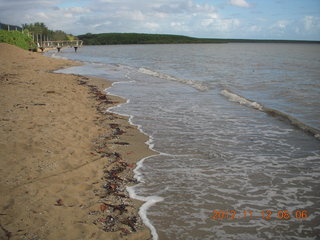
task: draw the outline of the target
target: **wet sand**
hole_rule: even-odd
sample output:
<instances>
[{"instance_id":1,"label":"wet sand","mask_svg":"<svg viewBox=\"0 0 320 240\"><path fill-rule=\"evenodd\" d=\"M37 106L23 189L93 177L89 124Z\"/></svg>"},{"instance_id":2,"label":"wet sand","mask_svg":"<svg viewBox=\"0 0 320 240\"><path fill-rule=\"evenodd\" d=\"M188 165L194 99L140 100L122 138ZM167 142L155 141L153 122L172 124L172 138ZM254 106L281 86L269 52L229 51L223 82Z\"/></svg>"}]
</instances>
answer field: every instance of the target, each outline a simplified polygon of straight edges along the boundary
<instances>
[{"instance_id":1,"label":"wet sand","mask_svg":"<svg viewBox=\"0 0 320 240\"><path fill-rule=\"evenodd\" d=\"M145 143L149 138L127 122L129 118L106 112L106 108L125 102L121 98L105 95L102 91L112 83L103 80L76 75L56 74L53 70L81 64L73 61L48 58L38 53L31 53L10 45L0 43L0 197L0 239L151 239L150 231L143 224L137 212L142 202L130 199L124 187L136 183L132 172L138 160L153 153Z\"/></svg>"}]
</instances>

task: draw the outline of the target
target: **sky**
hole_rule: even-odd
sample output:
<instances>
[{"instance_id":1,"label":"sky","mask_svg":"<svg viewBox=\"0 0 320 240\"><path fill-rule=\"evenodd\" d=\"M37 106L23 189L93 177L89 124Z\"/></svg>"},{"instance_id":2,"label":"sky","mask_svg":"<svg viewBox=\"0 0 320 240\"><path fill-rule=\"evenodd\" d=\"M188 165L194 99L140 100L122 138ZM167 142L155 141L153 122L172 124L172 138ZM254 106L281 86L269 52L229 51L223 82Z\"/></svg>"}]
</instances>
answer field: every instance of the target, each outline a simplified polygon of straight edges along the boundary
<instances>
[{"instance_id":1,"label":"sky","mask_svg":"<svg viewBox=\"0 0 320 240\"><path fill-rule=\"evenodd\" d=\"M9 24L18 25L25 23L43 22L51 30L61 30L76 35L89 33L124 32L174 34L205 38L268 39L307 40L320 40L320 0L0 0L0 22Z\"/></svg>"}]
</instances>

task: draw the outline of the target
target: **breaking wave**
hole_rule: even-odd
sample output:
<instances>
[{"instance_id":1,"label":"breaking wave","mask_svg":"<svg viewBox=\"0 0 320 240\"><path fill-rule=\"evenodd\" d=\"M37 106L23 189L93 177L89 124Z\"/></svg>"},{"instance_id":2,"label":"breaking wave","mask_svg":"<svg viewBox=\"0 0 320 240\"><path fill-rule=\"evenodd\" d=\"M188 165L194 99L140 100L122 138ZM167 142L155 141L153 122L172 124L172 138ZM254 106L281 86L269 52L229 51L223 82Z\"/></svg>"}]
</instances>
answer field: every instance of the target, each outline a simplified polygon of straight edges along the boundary
<instances>
[{"instance_id":1,"label":"breaking wave","mask_svg":"<svg viewBox=\"0 0 320 240\"><path fill-rule=\"evenodd\" d=\"M307 133L312 135L316 138L320 140L320 130L307 125L306 124L291 116L281 111L266 107L259 103L248 99L239 95L236 94L228 90L224 89L220 93L224 96L228 98L228 100L247 106L266 113L274 117L277 117L283 120L287 121L294 126L302 130Z\"/></svg>"},{"instance_id":2,"label":"breaking wave","mask_svg":"<svg viewBox=\"0 0 320 240\"><path fill-rule=\"evenodd\" d=\"M243 97L231 92L231 91L226 90L222 90L221 93L223 95L229 99L230 101L239 103L248 107L250 107L261 111L263 110L263 106L262 105L258 103L247 99Z\"/></svg>"},{"instance_id":3,"label":"breaking wave","mask_svg":"<svg viewBox=\"0 0 320 240\"><path fill-rule=\"evenodd\" d=\"M178 78L162 73L161 73L144 68L140 67L142 68L139 68L139 72L145 74L167 80L179 82L193 87L194 88L200 91L205 91L209 90L209 88L201 83L197 81Z\"/></svg>"}]
</instances>

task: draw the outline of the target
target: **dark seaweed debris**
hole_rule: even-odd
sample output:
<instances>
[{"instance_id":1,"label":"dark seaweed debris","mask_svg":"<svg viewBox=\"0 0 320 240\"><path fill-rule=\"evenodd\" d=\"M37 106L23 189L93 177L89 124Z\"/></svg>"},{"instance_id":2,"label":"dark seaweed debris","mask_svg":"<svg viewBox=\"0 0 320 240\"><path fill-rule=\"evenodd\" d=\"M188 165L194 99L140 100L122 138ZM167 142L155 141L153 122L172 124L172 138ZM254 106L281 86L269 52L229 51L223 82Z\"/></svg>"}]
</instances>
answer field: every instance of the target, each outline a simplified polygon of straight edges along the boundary
<instances>
[{"instance_id":1,"label":"dark seaweed debris","mask_svg":"<svg viewBox=\"0 0 320 240\"><path fill-rule=\"evenodd\" d=\"M125 134L124 127L117 123L109 122L120 117L112 113L106 111L110 104L116 104L106 94L102 92L95 86L88 84L87 78L80 78L77 84L88 86L92 97L98 102L96 109L99 114L96 121L98 125L108 130L107 132L95 139L92 154L98 155L102 158L106 158L107 162L103 170L103 175L102 179L104 182L100 188L95 190L95 194L100 198L98 208L88 213L94 217L93 223L102 228L102 230L109 232L119 232L123 235L127 235L142 227L142 221L137 212L131 212L135 209L133 201L126 190L126 186L129 184L137 183L133 176L132 169L133 165L126 162L122 155L118 152L111 150L110 145L128 146L130 143L119 141L119 136Z\"/></svg>"}]
</instances>

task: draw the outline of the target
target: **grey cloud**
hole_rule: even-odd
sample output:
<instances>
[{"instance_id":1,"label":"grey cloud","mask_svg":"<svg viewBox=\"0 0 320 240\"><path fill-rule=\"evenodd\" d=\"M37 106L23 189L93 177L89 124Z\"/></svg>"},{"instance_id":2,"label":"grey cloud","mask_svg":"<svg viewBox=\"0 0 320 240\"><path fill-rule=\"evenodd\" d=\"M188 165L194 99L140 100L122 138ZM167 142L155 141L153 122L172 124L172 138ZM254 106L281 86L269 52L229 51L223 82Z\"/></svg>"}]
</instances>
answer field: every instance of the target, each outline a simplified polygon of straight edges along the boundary
<instances>
[{"instance_id":1,"label":"grey cloud","mask_svg":"<svg viewBox=\"0 0 320 240\"><path fill-rule=\"evenodd\" d=\"M5 0L0 0L0 10L1 14L0 17L0 21L5 22L11 24L20 24L24 23L29 20L28 19L32 20L33 18L36 22L36 16L33 14L36 13L38 9L39 10L55 10L59 9L56 4L60 2L60 1L37 0L13 0L9 1Z\"/></svg>"},{"instance_id":2,"label":"grey cloud","mask_svg":"<svg viewBox=\"0 0 320 240\"><path fill-rule=\"evenodd\" d=\"M59 3L58 1L38 0L10 0L12 1L1 0L0 3L0 11L22 11L30 9L49 9L56 5L55 2Z\"/></svg>"}]
</instances>

